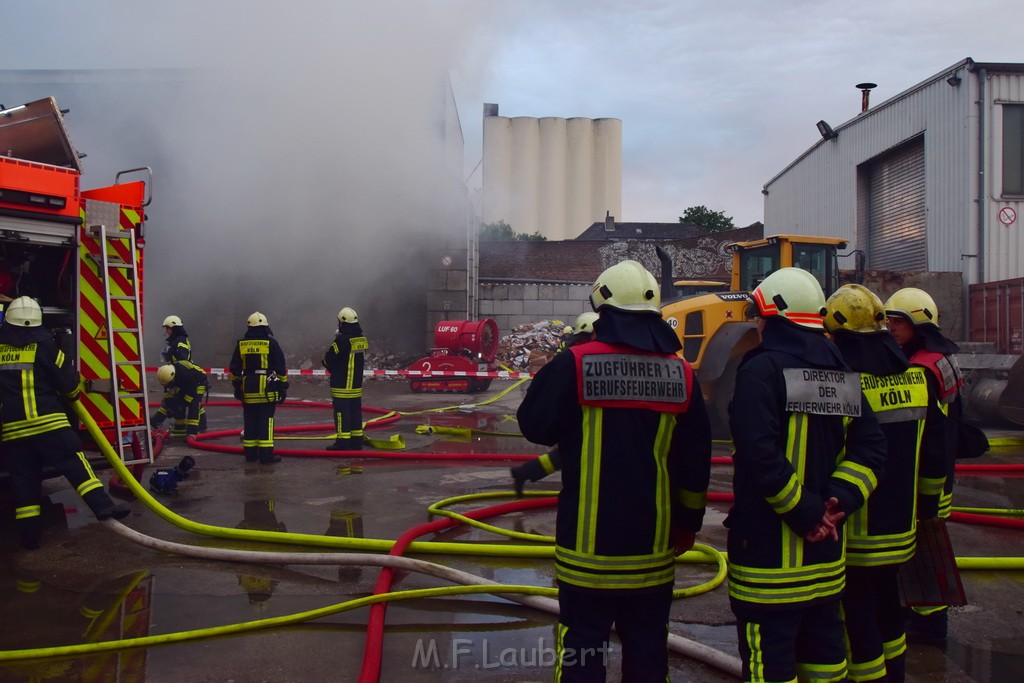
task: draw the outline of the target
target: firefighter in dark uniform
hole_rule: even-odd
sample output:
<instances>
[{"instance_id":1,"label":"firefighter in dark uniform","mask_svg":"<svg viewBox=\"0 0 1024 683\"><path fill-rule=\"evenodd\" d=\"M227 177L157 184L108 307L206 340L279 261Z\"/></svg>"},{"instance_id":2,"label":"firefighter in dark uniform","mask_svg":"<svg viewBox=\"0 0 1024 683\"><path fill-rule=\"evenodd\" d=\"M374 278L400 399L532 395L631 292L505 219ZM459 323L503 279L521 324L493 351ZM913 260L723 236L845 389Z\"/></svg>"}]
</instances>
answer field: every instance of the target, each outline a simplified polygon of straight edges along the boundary
<instances>
[{"instance_id":1,"label":"firefighter in dark uniform","mask_svg":"<svg viewBox=\"0 0 1024 683\"><path fill-rule=\"evenodd\" d=\"M515 491L517 496L522 496L525 481L535 482L561 469L561 458L557 447L540 456L511 468ZM568 348L584 342L592 340L595 336L594 325L599 316L596 312L589 311L580 314L576 319L571 334L568 338Z\"/></svg>"},{"instance_id":2,"label":"firefighter in dark uniform","mask_svg":"<svg viewBox=\"0 0 1024 683\"><path fill-rule=\"evenodd\" d=\"M171 363L176 360L191 360L191 349L189 337L179 316L171 315L165 318L163 322L164 331L167 338L164 347L161 351L161 359L166 364Z\"/></svg>"},{"instance_id":3,"label":"firefighter in dark uniform","mask_svg":"<svg viewBox=\"0 0 1024 683\"><path fill-rule=\"evenodd\" d=\"M840 598L844 585L844 542L840 520L860 509L875 488L885 460L885 438L861 390L859 373L850 372L836 346L824 335L825 296L814 275L797 268L783 268L766 277L751 295L750 314L757 319L762 344L746 354L737 371L735 393L728 409L734 446L733 505L726 520L730 605L737 618L738 641L744 681L842 681L847 671Z\"/></svg>"},{"instance_id":4,"label":"firefighter in dark uniform","mask_svg":"<svg viewBox=\"0 0 1024 683\"><path fill-rule=\"evenodd\" d=\"M322 359L322 364L330 374L330 387L336 427L335 442L327 446L326 450L361 450L364 435L362 416L362 393L364 362L364 355L369 345L359 323L356 311L349 307L343 307L338 314L338 333Z\"/></svg>"},{"instance_id":5,"label":"firefighter in dark uniform","mask_svg":"<svg viewBox=\"0 0 1024 683\"><path fill-rule=\"evenodd\" d=\"M850 368L861 373L861 386L888 442L885 470L866 505L845 519L847 584L842 600L849 649L848 676L851 681L881 681L900 683L904 680L906 643L905 616L900 600L897 574L901 564L911 559L915 551L917 499L930 498L924 505L936 509L939 490L920 494L918 482L944 476L945 462L934 457L919 461L921 439L928 403L925 369L912 366L887 330L884 304L874 293L857 283L842 286L828 299L825 325Z\"/></svg>"},{"instance_id":6,"label":"firefighter in dark uniform","mask_svg":"<svg viewBox=\"0 0 1024 683\"><path fill-rule=\"evenodd\" d=\"M158 429L168 415L174 420L174 426L171 431L171 436L192 436L200 433L200 413L203 398L207 393L209 380L204 370L187 360L180 360L160 367L157 374L158 381L165 387L165 397L156 413L151 420L152 426Z\"/></svg>"},{"instance_id":7,"label":"firefighter in dark uniform","mask_svg":"<svg viewBox=\"0 0 1024 683\"><path fill-rule=\"evenodd\" d=\"M3 424L0 437L14 489L16 524L22 546L27 549L38 549L41 536L41 483L43 466L52 466L64 475L98 519L121 519L130 514L130 509L111 500L84 455L78 436L72 429L61 397L78 401L80 389L78 372L42 326L42 312L37 302L28 297L19 297L8 305L0 334L0 418Z\"/></svg>"},{"instance_id":8,"label":"firefighter in dark uniform","mask_svg":"<svg viewBox=\"0 0 1024 683\"><path fill-rule=\"evenodd\" d=\"M948 518L951 511L957 440L962 407L960 393L963 382L962 374L953 355L960 349L940 332L938 308L929 293L917 288L904 288L893 294L885 303L890 332L913 365L924 369L928 380L929 402L921 449L922 462L940 461L944 464L941 472L930 472L920 480L922 496L919 500L918 519ZM937 643L945 642L948 628L948 610L944 607L914 608L911 614L907 632L908 640Z\"/></svg>"},{"instance_id":9,"label":"firefighter in dark uniform","mask_svg":"<svg viewBox=\"0 0 1024 683\"><path fill-rule=\"evenodd\" d=\"M169 315L164 319L163 324L164 331L167 338L164 347L161 351L161 359L165 365L180 361L186 361L191 363L192 359L190 340L180 317L175 315ZM198 389L200 393L198 406L199 432L206 431L206 412L204 403L207 393L208 383L202 383ZM171 405L175 404L175 391L173 387L165 390L163 399ZM162 402L161 408L158 412L160 424L168 413ZM179 435L172 430L172 436Z\"/></svg>"},{"instance_id":10,"label":"firefighter in dark uniform","mask_svg":"<svg viewBox=\"0 0 1024 683\"><path fill-rule=\"evenodd\" d=\"M667 637L675 573L675 556L691 548L703 520L710 474L711 435L709 421L698 384L688 363L676 354L681 347L673 331L661 317L659 287L653 276L638 262L626 260L602 272L594 286L590 304L601 314L595 326L596 338L557 355L536 374L517 413L523 435L536 444L557 445L562 467L562 489L558 499L555 552L560 612L556 643L556 678L563 681L604 680L610 630L613 622L622 643L622 680L668 680Z\"/></svg>"},{"instance_id":11,"label":"firefighter in dark uniform","mask_svg":"<svg viewBox=\"0 0 1024 683\"><path fill-rule=\"evenodd\" d=\"M266 464L280 462L280 457L274 455L274 417L277 403L285 401L288 384L286 362L280 346L272 334L266 316L258 311L250 315L247 322L248 329L243 338L236 343L229 366L230 376L234 389L235 397L242 401L244 426L242 441L245 461Z\"/></svg>"}]
</instances>

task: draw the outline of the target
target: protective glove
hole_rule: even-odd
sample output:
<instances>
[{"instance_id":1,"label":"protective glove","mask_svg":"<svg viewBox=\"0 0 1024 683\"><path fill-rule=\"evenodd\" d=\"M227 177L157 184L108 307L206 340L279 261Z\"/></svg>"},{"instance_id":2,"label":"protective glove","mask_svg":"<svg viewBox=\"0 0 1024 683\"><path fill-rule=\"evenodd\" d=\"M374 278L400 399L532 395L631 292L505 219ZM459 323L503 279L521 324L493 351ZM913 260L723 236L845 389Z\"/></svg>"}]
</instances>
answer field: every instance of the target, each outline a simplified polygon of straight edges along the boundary
<instances>
[{"instance_id":1,"label":"protective glove","mask_svg":"<svg viewBox=\"0 0 1024 683\"><path fill-rule=\"evenodd\" d=\"M237 400L242 401L243 399L243 393L242 386L241 382L234 382L233 385L233 395Z\"/></svg>"},{"instance_id":2,"label":"protective glove","mask_svg":"<svg viewBox=\"0 0 1024 683\"><path fill-rule=\"evenodd\" d=\"M523 466L521 465L510 468L510 472L513 479L515 493L516 497L522 497L525 483L529 478L523 470Z\"/></svg>"},{"instance_id":3,"label":"protective glove","mask_svg":"<svg viewBox=\"0 0 1024 683\"><path fill-rule=\"evenodd\" d=\"M159 428L163 423L166 417L163 413L157 412L151 418L151 427L155 429Z\"/></svg>"}]
</instances>

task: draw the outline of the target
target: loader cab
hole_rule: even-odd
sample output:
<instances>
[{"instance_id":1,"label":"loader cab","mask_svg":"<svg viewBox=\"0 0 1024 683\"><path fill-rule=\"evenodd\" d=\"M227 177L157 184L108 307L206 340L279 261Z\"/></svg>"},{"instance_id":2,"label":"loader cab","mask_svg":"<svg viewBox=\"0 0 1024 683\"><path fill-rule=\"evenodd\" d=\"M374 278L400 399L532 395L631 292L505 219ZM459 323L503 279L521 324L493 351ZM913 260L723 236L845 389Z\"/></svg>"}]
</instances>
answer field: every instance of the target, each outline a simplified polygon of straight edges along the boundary
<instances>
[{"instance_id":1,"label":"loader cab","mask_svg":"<svg viewBox=\"0 0 1024 683\"><path fill-rule=\"evenodd\" d=\"M818 281L827 297L837 289L839 284L838 250L845 248L847 243L837 238L787 235L777 235L760 240L735 243L729 247L733 255L732 291L751 292L770 274L783 267L798 267L811 273Z\"/></svg>"}]
</instances>

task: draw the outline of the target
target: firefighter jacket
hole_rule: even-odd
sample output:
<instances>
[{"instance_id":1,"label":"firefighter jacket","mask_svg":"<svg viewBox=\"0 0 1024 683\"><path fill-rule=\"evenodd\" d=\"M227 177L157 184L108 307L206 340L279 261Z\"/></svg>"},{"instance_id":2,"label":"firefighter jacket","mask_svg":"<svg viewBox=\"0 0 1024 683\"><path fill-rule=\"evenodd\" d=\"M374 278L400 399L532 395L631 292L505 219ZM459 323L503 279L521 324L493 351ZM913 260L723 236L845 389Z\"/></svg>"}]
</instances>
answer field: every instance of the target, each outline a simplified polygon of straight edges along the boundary
<instances>
[{"instance_id":1,"label":"firefighter jacket","mask_svg":"<svg viewBox=\"0 0 1024 683\"><path fill-rule=\"evenodd\" d=\"M186 360L174 362L175 372L174 378L166 385L167 390L174 389L188 404L197 397L205 396L208 383L207 373L200 367Z\"/></svg>"},{"instance_id":2,"label":"firefighter jacket","mask_svg":"<svg viewBox=\"0 0 1024 683\"><path fill-rule=\"evenodd\" d=\"M241 400L246 404L261 404L278 402L277 392L273 389L273 382L268 389L268 381L273 377L275 381L287 386L287 371L284 354L280 346L270 333L269 326L249 327L244 337L237 342L229 365L230 378L235 388L241 391Z\"/></svg>"},{"instance_id":3,"label":"firefighter jacket","mask_svg":"<svg viewBox=\"0 0 1024 683\"><path fill-rule=\"evenodd\" d=\"M556 571L558 580L581 590L645 589L663 586L674 581L674 549L670 539L675 531L697 532L702 524L710 475L711 430L700 389L688 363L673 353L604 340L599 328L597 340L572 347L569 352L558 354L536 374L517 413L523 435L536 444L557 445L562 473L562 490L558 499L556 530ZM634 338L650 339L646 332Z\"/></svg>"},{"instance_id":4,"label":"firefighter jacket","mask_svg":"<svg viewBox=\"0 0 1024 683\"><path fill-rule=\"evenodd\" d=\"M848 366L861 373L861 387L886 437L887 453L884 473L878 478L878 485L862 508L845 519L847 566L876 566L902 563L912 558L915 550L917 499L922 496L930 497L932 506L937 506L939 489L927 491L929 478L944 477L945 465L943 459L918 460L929 399L927 379L924 368L912 367L889 333L861 334L839 331L833 336Z\"/></svg>"},{"instance_id":5,"label":"firefighter jacket","mask_svg":"<svg viewBox=\"0 0 1024 683\"><path fill-rule=\"evenodd\" d=\"M189 338L184 329L180 327L175 327L167 338L164 347L161 351L161 357L164 363L172 363L178 360L191 361L191 348Z\"/></svg>"},{"instance_id":6,"label":"firefighter jacket","mask_svg":"<svg viewBox=\"0 0 1024 683\"><path fill-rule=\"evenodd\" d=\"M942 472L922 473L922 492L926 494L940 494L936 503L930 498L919 498L918 518L948 517L951 511L958 431L962 411L960 392L963 382L962 375L953 355L958 349L956 345L943 337L940 332L929 326L920 326L916 337L903 348L913 365L923 368L928 379L929 403L922 441L922 461L938 461L944 464Z\"/></svg>"},{"instance_id":7,"label":"firefighter jacket","mask_svg":"<svg viewBox=\"0 0 1024 683\"><path fill-rule=\"evenodd\" d=\"M875 488L885 460L885 439L861 389L860 375L849 371L836 347L820 333L800 328L783 320L765 320L761 345L745 355L737 371L735 392L729 410L734 447L734 504L725 523L728 528L729 591L731 600L760 607L801 605L838 598L845 584L843 528L838 541L828 538L811 544L803 538L822 521L826 500L834 496L847 516L856 512Z\"/></svg>"},{"instance_id":8,"label":"firefighter jacket","mask_svg":"<svg viewBox=\"0 0 1024 683\"><path fill-rule=\"evenodd\" d=\"M71 428L61 395L77 401L79 393L79 375L70 360L57 347L49 332L41 328L16 328L5 324L0 329L0 419L3 423L1 440L5 442L30 437L64 428Z\"/></svg>"},{"instance_id":9,"label":"firefighter jacket","mask_svg":"<svg viewBox=\"0 0 1024 683\"><path fill-rule=\"evenodd\" d=\"M340 323L338 333L325 354L322 364L330 374L331 398L354 398L361 397L362 393L364 362L364 354L368 347L368 343L358 323Z\"/></svg>"}]
</instances>

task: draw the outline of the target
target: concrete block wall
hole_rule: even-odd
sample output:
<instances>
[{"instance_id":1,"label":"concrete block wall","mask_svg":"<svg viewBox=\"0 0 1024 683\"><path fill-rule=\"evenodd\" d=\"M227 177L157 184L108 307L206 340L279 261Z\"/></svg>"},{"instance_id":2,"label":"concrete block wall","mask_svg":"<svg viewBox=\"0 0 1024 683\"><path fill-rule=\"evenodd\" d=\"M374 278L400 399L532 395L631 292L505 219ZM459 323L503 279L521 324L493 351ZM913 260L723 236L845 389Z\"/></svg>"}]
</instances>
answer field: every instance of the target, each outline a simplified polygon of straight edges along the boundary
<instances>
[{"instance_id":1,"label":"concrete block wall","mask_svg":"<svg viewBox=\"0 0 1024 683\"><path fill-rule=\"evenodd\" d=\"M516 326L547 320L561 320L570 325L580 313L590 310L589 297L592 287L591 283L526 283L504 282L481 282L479 286L479 310L481 318L493 318L496 322L501 336L508 335Z\"/></svg>"}]
</instances>

